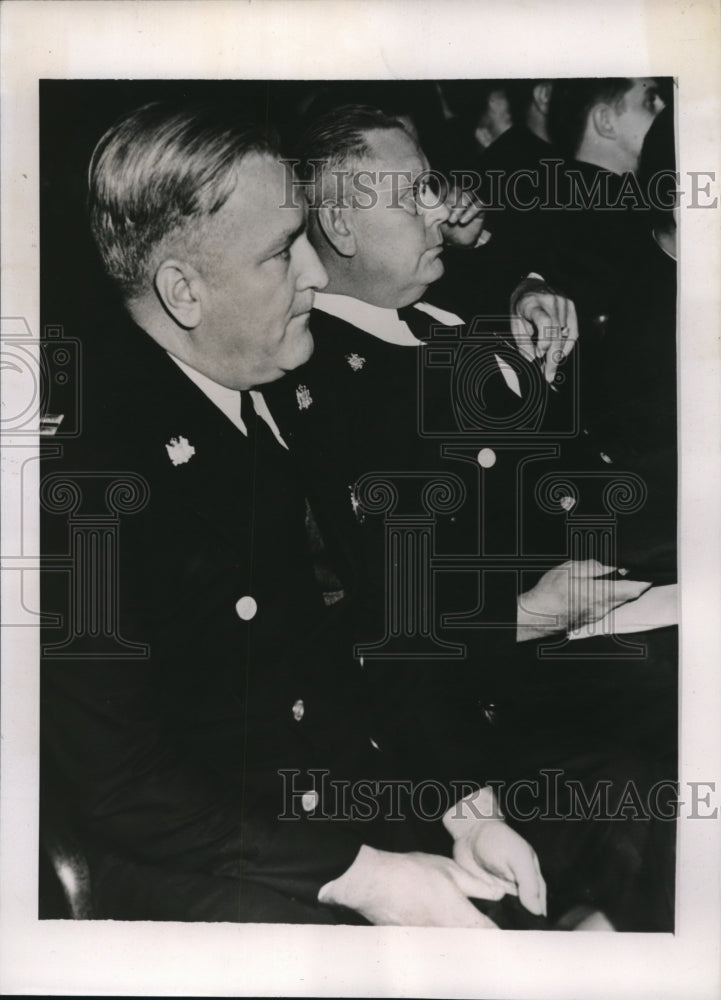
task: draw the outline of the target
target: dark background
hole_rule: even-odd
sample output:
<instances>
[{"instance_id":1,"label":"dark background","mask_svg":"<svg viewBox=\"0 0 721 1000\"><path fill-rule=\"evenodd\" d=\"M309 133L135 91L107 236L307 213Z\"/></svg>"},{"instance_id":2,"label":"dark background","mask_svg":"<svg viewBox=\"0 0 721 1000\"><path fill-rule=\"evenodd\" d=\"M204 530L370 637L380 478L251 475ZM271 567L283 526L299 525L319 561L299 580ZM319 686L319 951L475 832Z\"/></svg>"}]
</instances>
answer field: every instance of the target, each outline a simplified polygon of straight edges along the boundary
<instances>
[{"instance_id":1,"label":"dark background","mask_svg":"<svg viewBox=\"0 0 721 1000\"><path fill-rule=\"evenodd\" d=\"M466 128L490 89L508 86L512 81L242 81L40 80L41 278L41 323L63 325L66 336L80 334L114 294L103 274L92 245L85 212L87 169L94 147L108 127L125 113L153 100L178 99L215 102L238 110L238 116L265 123L280 134L285 153L289 153L308 115L342 103L364 103L379 107L390 114L406 114L412 117L432 166L438 169L477 167L477 154Z\"/></svg>"}]
</instances>

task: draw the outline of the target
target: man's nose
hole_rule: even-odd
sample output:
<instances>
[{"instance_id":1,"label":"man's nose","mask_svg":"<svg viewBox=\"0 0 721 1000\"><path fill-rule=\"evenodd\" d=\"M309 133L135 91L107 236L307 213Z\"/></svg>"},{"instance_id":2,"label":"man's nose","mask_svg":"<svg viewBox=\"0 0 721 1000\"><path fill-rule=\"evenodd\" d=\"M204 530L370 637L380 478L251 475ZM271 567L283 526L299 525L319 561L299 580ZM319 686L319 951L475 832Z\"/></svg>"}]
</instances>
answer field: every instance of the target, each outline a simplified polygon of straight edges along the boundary
<instances>
[{"instance_id":1,"label":"man's nose","mask_svg":"<svg viewBox=\"0 0 721 1000\"><path fill-rule=\"evenodd\" d=\"M432 199L428 199L427 205L422 205L420 211L425 223L426 227L430 228L435 225L439 225L447 221L450 215L450 210L442 193L438 193Z\"/></svg>"},{"instance_id":2,"label":"man's nose","mask_svg":"<svg viewBox=\"0 0 721 1000\"><path fill-rule=\"evenodd\" d=\"M297 254L298 274L296 285L299 291L310 289L322 290L328 283L328 275L315 250L304 233L297 242Z\"/></svg>"}]
</instances>

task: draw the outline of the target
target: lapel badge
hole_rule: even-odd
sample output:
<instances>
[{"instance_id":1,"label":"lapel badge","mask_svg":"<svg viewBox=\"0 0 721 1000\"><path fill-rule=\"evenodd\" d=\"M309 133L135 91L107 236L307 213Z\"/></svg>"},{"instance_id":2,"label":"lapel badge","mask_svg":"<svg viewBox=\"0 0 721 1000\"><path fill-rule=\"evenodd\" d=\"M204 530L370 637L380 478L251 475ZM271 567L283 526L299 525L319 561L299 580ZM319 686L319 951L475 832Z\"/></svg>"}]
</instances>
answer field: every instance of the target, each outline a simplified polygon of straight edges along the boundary
<instances>
[{"instance_id":1,"label":"lapel badge","mask_svg":"<svg viewBox=\"0 0 721 1000\"><path fill-rule=\"evenodd\" d=\"M190 445L187 438L181 436L176 438L171 438L170 442L165 445L169 457L174 466L187 463L194 454L196 450L194 446Z\"/></svg>"},{"instance_id":2,"label":"lapel badge","mask_svg":"<svg viewBox=\"0 0 721 1000\"><path fill-rule=\"evenodd\" d=\"M363 524L365 520L365 513L356 493L354 486L348 486L353 513L359 523Z\"/></svg>"},{"instance_id":3,"label":"lapel badge","mask_svg":"<svg viewBox=\"0 0 721 1000\"><path fill-rule=\"evenodd\" d=\"M299 385L296 390L296 397L299 410L305 410L309 408L313 401L308 387L304 385Z\"/></svg>"},{"instance_id":4,"label":"lapel badge","mask_svg":"<svg viewBox=\"0 0 721 1000\"><path fill-rule=\"evenodd\" d=\"M355 372L358 372L362 370L366 363L366 359L356 353L353 353L346 355L346 360L351 369Z\"/></svg>"}]
</instances>

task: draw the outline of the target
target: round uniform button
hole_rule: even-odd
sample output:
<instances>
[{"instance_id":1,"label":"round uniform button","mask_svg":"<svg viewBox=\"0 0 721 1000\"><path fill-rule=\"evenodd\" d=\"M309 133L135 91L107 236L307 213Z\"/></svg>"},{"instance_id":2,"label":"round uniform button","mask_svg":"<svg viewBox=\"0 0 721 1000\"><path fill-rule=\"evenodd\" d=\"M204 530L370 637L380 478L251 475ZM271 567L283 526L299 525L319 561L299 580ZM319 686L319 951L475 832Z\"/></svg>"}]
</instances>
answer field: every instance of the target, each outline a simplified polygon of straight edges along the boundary
<instances>
[{"instance_id":1,"label":"round uniform button","mask_svg":"<svg viewBox=\"0 0 721 1000\"><path fill-rule=\"evenodd\" d=\"M301 721L304 716L305 712L305 707L303 699L299 699L292 705L292 713L294 720L298 722Z\"/></svg>"},{"instance_id":2,"label":"round uniform button","mask_svg":"<svg viewBox=\"0 0 721 1000\"><path fill-rule=\"evenodd\" d=\"M309 791L303 794L301 800L302 807L305 812L312 812L317 806L319 799L319 795L315 790Z\"/></svg>"},{"instance_id":3,"label":"round uniform button","mask_svg":"<svg viewBox=\"0 0 721 1000\"><path fill-rule=\"evenodd\" d=\"M494 466L496 462L496 455L493 449L489 448L483 448L478 452L477 459L479 465L483 468L490 468Z\"/></svg>"},{"instance_id":4,"label":"round uniform button","mask_svg":"<svg viewBox=\"0 0 721 1000\"><path fill-rule=\"evenodd\" d=\"M247 595L240 598L235 605L236 612L239 618L245 621L249 621L255 617L258 607L257 603L252 596Z\"/></svg>"}]
</instances>

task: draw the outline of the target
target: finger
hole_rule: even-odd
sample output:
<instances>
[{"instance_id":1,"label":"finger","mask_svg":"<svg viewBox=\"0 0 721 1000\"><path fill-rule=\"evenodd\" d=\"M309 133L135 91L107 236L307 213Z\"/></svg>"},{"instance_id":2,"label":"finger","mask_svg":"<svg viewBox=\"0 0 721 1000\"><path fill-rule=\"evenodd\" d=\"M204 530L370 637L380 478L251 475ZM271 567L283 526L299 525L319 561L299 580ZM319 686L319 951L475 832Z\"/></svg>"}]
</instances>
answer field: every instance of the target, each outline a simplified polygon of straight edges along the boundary
<instances>
[{"instance_id":1,"label":"finger","mask_svg":"<svg viewBox=\"0 0 721 1000\"><path fill-rule=\"evenodd\" d=\"M536 356L541 357L545 354L552 341L554 329L558 330L558 324L553 322L552 318L546 309L539 303L526 302L522 315L525 320L531 323L536 333Z\"/></svg>"},{"instance_id":2,"label":"finger","mask_svg":"<svg viewBox=\"0 0 721 1000\"><path fill-rule=\"evenodd\" d=\"M483 211L482 207L471 202L464 210L460 219L461 224L466 224L482 215Z\"/></svg>"},{"instance_id":3,"label":"finger","mask_svg":"<svg viewBox=\"0 0 721 1000\"><path fill-rule=\"evenodd\" d=\"M508 864L516 881L519 900L525 908L535 915L542 915L544 911L543 887L545 887L534 852L527 843L522 842L522 849L516 850L508 860Z\"/></svg>"},{"instance_id":4,"label":"finger","mask_svg":"<svg viewBox=\"0 0 721 1000\"><path fill-rule=\"evenodd\" d=\"M510 326L513 338L519 353L529 361L534 361L534 355L532 335L533 330L531 324L517 314L511 316Z\"/></svg>"},{"instance_id":5,"label":"finger","mask_svg":"<svg viewBox=\"0 0 721 1000\"><path fill-rule=\"evenodd\" d=\"M573 575L599 577L616 571L616 566L607 566L594 559L576 560L564 565L570 565Z\"/></svg>"},{"instance_id":6,"label":"finger","mask_svg":"<svg viewBox=\"0 0 721 1000\"><path fill-rule=\"evenodd\" d=\"M566 356L564 349L568 334L567 318L568 310L568 301L564 296L554 295L552 302L547 308L552 321L552 333L553 341L546 355L547 360L545 371L547 381L552 382L558 367Z\"/></svg>"},{"instance_id":7,"label":"finger","mask_svg":"<svg viewBox=\"0 0 721 1000\"><path fill-rule=\"evenodd\" d=\"M560 328L565 326L565 301L562 297L552 293L537 293L538 303L546 312L550 325Z\"/></svg>"},{"instance_id":8,"label":"finger","mask_svg":"<svg viewBox=\"0 0 721 1000\"><path fill-rule=\"evenodd\" d=\"M558 366L563 359L562 346L562 342L561 338L562 334L561 327L552 327L550 333L550 342L547 350L545 354L544 371L544 375L547 382L553 383Z\"/></svg>"},{"instance_id":9,"label":"finger","mask_svg":"<svg viewBox=\"0 0 721 1000\"><path fill-rule=\"evenodd\" d=\"M578 323L576 310L574 302L570 299L567 300L568 305L565 324L567 330L567 334L563 348L564 357L568 355L573 349L579 337Z\"/></svg>"},{"instance_id":10,"label":"finger","mask_svg":"<svg viewBox=\"0 0 721 1000\"><path fill-rule=\"evenodd\" d=\"M534 864L536 869L537 877L539 881L539 894L542 906L542 914L547 917L547 887L540 868L540 863L538 857L534 851Z\"/></svg>"},{"instance_id":11,"label":"finger","mask_svg":"<svg viewBox=\"0 0 721 1000\"><path fill-rule=\"evenodd\" d=\"M453 854L454 862L462 869L474 878L480 879L482 883L488 887L488 891L495 891L500 890L501 894L510 893L517 896L515 881L506 873L501 873L498 868L487 866L478 860L474 850L469 841L461 838L455 842Z\"/></svg>"},{"instance_id":12,"label":"finger","mask_svg":"<svg viewBox=\"0 0 721 1000\"><path fill-rule=\"evenodd\" d=\"M539 316L538 322L533 322L537 332L536 347L536 353L538 357L544 357L559 343L561 335L561 329L556 323L552 322L547 313L543 317Z\"/></svg>"},{"instance_id":13,"label":"finger","mask_svg":"<svg viewBox=\"0 0 721 1000\"><path fill-rule=\"evenodd\" d=\"M473 874L461 865L453 863L454 867L451 873L458 888L469 898L496 900L501 898L506 894L507 888L505 881L497 878L489 873L482 871L476 866Z\"/></svg>"},{"instance_id":14,"label":"finger","mask_svg":"<svg viewBox=\"0 0 721 1000\"><path fill-rule=\"evenodd\" d=\"M629 602L637 599L651 587L653 583L646 581L618 581L613 585L612 590L614 606Z\"/></svg>"}]
</instances>

